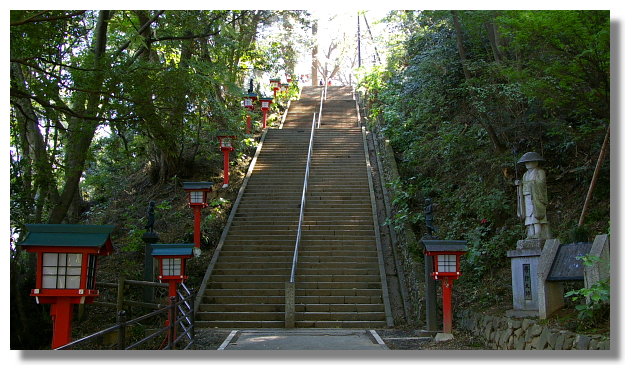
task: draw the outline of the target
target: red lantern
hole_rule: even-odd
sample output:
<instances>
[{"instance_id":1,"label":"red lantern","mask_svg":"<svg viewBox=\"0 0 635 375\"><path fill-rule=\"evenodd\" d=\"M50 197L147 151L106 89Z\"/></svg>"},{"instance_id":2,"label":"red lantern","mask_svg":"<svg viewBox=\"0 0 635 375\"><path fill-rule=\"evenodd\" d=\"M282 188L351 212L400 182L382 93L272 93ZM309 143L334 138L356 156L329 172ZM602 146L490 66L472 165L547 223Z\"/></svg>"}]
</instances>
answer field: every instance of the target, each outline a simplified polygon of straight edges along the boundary
<instances>
[{"instance_id":1,"label":"red lantern","mask_svg":"<svg viewBox=\"0 0 635 375\"><path fill-rule=\"evenodd\" d=\"M274 94L274 99L277 95L277 91L280 89L281 85L281 79L277 78L272 78L274 79L270 79L271 89L273 90Z\"/></svg>"},{"instance_id":2,"label":"red lantern","mask_svg":"<svg viewBox=\"0 0 635 375\"><path fill-rule=\"evenodd\" d=\"M264 97L265 98L260 98L261 105L261 109L263 113L263 128L264 130L267 126L267 120L268 112L270 108L270 104L272 103L273 99L274 98L270 98Z\"/></svg>"},{"instance_id":3,"label":"red lantern","mask_svg":"<svg viewBox=\"0 0 635 375\"><path fill-rule=\"evenodd\" d=\"M452 327L452 318L451 301L452 285L454 280L461 276L460 263L460 256L466 253L466 241L427 240L420 240L425 248L424 254L434 258L432 275L434 279L442 281L443 304L443 321L445 333L451 333Z\"/></svg>"},{"instance_id":4,"label":"red lantern","mask_svg":"<svg viewBox=\"0 0 635 375\"><path fill-rule=\"evenodd\" d=\"M188 193L188 199L190 207L193 209L194 217L194 239L195 247L200 248L200 231L201 209L208 206L207 201L207 193L211 190L212 182L184 182L183 185L184 190Z\"/></svg>"},{"instance_id":5,"label":"red lantern","mask_svg":"<svg viewBox=\"0 0 635 375\"><path fill-rule=\"evenodd\" d=\"M193 257L193 248L196 244L152 244L152 255L158 262L159 273L158 278L160 282L170 283L168 297L176 297L177 288L179 283L183 283L188 278L186 275L186 260Z\"/></svg>"},{"instance_id":6,"label":"red lantern","mask_svg":"<svg viewBox=\"0 0 635 375\"><path fill-rule=\"evenodd\" d=\"M222 187L227 189L229 181L229 153L235 150L230 140L236 138L235 136L220 135L216 137L219 138L220 148L224 155L224 183Z\"/></svg>"},{"instance_id":7,"label":"red lantern","mask_svg":"<svg viewBox=\"0 0 635 375\"><path fill-rule=\"evenodd\" d=\"M250 112L254 109L254 101L258 99L256 94L252 92L249 92L243 95L243 104L244 108L248 111L246 118L246 122L247 127L246 132L247 134L251 134L252 129L251 116Z\"/></svg>"},{"instance_id":8,"label":"red lantern","mask_svg":"<svg viewBox=\"0 0 635 375\"><path fill-rule=\"evenodd\" d=\"M92 303L99 293L95 288L96 280L97 258L111 253L113 249L110 235L115 226L44 224L27 224L27 228L29 232L24 240L19 245L27 251L36 253L36 284L30 295L36 298L37 303L51 304L50 312L53 322L53 329L52 348L56 348L71 342L71 324L74 304Z\"/></svg>"}]
</instances>

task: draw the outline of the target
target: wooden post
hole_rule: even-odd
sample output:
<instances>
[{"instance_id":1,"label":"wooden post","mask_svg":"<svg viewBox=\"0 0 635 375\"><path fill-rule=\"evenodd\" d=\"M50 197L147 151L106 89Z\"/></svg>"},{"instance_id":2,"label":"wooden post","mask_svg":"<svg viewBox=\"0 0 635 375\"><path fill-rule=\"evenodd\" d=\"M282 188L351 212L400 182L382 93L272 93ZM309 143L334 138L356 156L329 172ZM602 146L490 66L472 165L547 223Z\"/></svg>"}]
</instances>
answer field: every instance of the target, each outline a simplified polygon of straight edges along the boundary
<instances>
[{"instance_id":1,"label":"wooden post","mask_svg":"<svg viewBox=\"0 0 635 375\"><path fill-rule=\"evenodd\" d=\"M117 311L121 311L123 310L124 302L124 296L125 278L123 274L120 274L118 279L117 290Z\"/></svg>"},{"instance_id":2,"label":"wooden post","mask_svg":"<svg viewBox=\"0 0 635 375\"><path fill-rule=\"evenodd\" d=\"M438 331L437 316L437 307L436 282L432 276L433 268L433 256L425 256L425 264L426 290L425 292L426 296L426 322L428 331Z\"/></svg>"},{"instance_id":3,"label":"wooden post","mask_svg":"<svg viewBox=\"0 0 635 375\"><path fill-rule=\"evenodd\" d=\"M229 182L229 150L225 150L224 152L223 150L224 156L224 169L223 173L224 177L224 186L228 186Z\"/></svg>"},{"instance_id":4,"label":"wooden post","mask_svg":"<svg viewBox=\"0 0 635 375\"><path fill-rule=\"evenodd\" d=\"M68 298L63 297L59 297L55 303L51 304L50 313L53 323L53 336L51 348L54 349L69 343L71 340L71 324L73 312L73 304L71 304Z\"/></svg>"},{"instance_id":5,"label":"wooden post","mask_svg":"<svg viewBox=\"0 0 635 375\"><path fill-rule=\"evenodd\" d=\"M443 298L443 333L452 333L452 304L451 300L452 290L452 286L453 280L449 278L443 278L442 282Z\"/></svg>"},{"instance_id":6,"label":"wooden post","mask_svg":"<svg viewBox=\"0 0 635 375\"><path fill-rule=\"evenodd\" d=\"M123 310L118 310L117 317L117 324L119 328L118 331L118 349L121 350L125 350L126 334L126 322L125 318L127 313Z\"/></svg>"},{"instance_id":7,"label":"wooden post","mask_svg":"<svg viewBox=\"0 0 635 375\"><path fill-rule=\"evenodd\" d=\"M607 147L609 140L610 130L610 126L608 126L606 134L600 152L598 159L590 185L586 196L581 215L578 223L578 227L582 226L584 222L584 218L588 209L588 206L598 177L601 164L605 156Z\"/></svg>"},{"instance_id":8,"label":"wooden post","mask_svg":"<svg viewBox=\"0 0 635 375\"><path fill-rule=\"evenodd\" d=\"M194 241L195 247L200 249L201 245L201 206L195 205L197 206L192 206L194 215Z\"/></svg>"},{"instance_id":9,"label":"wooden post","mask_svg":"<svg viewBox=\"0 0 635 375\"><path fill-rule=\"evenodd\" d=\"M170 350L174 349L174 342L176 338L176 297L169 297L168 324L168 346Z\"/></svg>"}]
</instances>

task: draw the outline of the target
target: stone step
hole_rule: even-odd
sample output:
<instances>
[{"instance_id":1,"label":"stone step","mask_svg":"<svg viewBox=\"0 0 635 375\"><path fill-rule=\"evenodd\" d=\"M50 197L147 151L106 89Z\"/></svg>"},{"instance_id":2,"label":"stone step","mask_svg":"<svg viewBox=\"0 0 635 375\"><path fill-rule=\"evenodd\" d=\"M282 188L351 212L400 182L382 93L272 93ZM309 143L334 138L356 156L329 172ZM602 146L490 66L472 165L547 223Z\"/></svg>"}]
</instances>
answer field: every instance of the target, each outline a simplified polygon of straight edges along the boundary
<instances>
[{"instance_id":1,"label":"stone step","mask_svg":"<svg viewBox=\"0 0 635 375\"><path fill-rule=\"evenodd\" d=\"M299 296L345 296L343 297L352 296L381 296L382 292L381 288L377 289L311 289L300 289L296 288L295 293L296 297Z\"/></svg>"},{"instance_id":2,"label":"stone step","mask_svg":"<svg viewBox=\"0 0 635 375\"><path fill-rule=\"evenodd\" d=\"M375 275L335 275L331 274L327 275L311 275L298 273L296 276L296 282L345 282L349 281L366 282L381 282L379 274Z\"/></svg>"},{"instance_id":3,"label":"stone step","mask_svg":"<svg viewBox=\"0 0 635 375\"><path fill-rule=\"evenodd\" d=\"M381 321L386 318L383 311L375 312L377 311L363 312L352 311L340 312L300 312L296 311L295 317L297 321Z\"/></svg>"},{"instance_id":4,"label":"stone step","mask_svg":"<svg viewBox=\"0 0 635 375\"><path fill-rule=\"evenodd\" d=\"M264 289L260 288L254 289L211 289L207 288L205 292L205 297L207 298L226 297L230 296L231 297L261 297L265 298L262 303L267 303L271 297L281 297L284 299L285 292L284 288L282 289ZM271 303L277 303L275 298L273 298ZM253 300L255 299L248 298L245 300ZM207 303L213 303L212 301Z\"/></svg>"},{"instance_id":5,"label":"stone step","mask_svg":"<svg viewBox=\"0 0 635 375\"><path fill-rule=\"evenodd\" d=\"M370 269L329 269L325 268L325 274L319 274L318 270L307 267L301 270L297 270L296 279L296 283L364 283L374 285L381 282L378 270ZM259 273L254 269L244 270L240 268L232 269L220 270L211 277L210 282L243 282L247 283L262 282L267 282L276 283L289 281L290 275L290 269L278 272L273 272ZM306 285L303 284L303 288L309 287ZM217 289L229 289L220 287ZM251 288L254 289L263 289L261 288ZM367 272L359 272L360 270ZM277 287L268 289L276 289Z\"/></svg>"},{"instance_id":6,"label":"stone step","mask_svg":"<svg viewBox=\"0 0 635 375\"><path fill-rule=\"evenodd\" d=\"M378 321L306 321L296 320L294 325L298 328L332 328L361 329L382 328L386 327L386 323L384 320Z\"/></svg>"},{"instance_id":7,"label":"stone step","mask_svg":"<svg viewBox=\"0 0 635 375\"><path fill-rule=\"evenodd\" d=\"M207 287L216 290L220 289L223 290L241 290L250 289L269 290L278 288L284 290L285 285L284 281L274 282L260 282L238 281L219 281L212 279L207 285Z\"/></svg>"},{"instance_id":8,"label":"stone step","mask_svg":"<svg viewBox=\"0 0 635 375\"><path fill-rule=\"evenodd\" d=\"M258 268L254 269L243 267L233 269L229 268L221 269L214 269L213 273L212 278L217 277L238 277L240 276L258 278L263 277L263 268ZM267 268L264 274L265 276L276 277L283 277L286 279L288 279L290 275L290 266L285 268Z\"/></svg>"},{"instance_id":9,"label":"stone step","mask_svg":"<svg viewBox=\"0 0 635 375\"><path fill-rule=\"evenodd\" d=\"M285 321L237 321L233 320L227 321L218 321L196 320L195 324L197 328L227 328L225 329L234 328L285 328Z\"/></svg>"},{"instance_id":10,"label":"stone step","mask_svg":"<svg viewBox=\"0 0 635 375\"><path fill-rule=\"evenodd\" d=\"M337 313L348 312L367 313L368 312L384 312L384 304L296 304L296 312L320 313L335 312Z\"/></svg>"},{"instance_id":11,"label":"stone step","mask_svg":"<svg viewBox=\"0 0 635 375\"><path fill-rule=\"evenodd\" d=\"M296 296L296 304L306 304L304 305L313 304L381 304L382 300L381 296L376 295L356 296L327 296L324 295L320 296Z\"/></svg>"},{"instance_id":12,"label":"stone step","mask_svg":"<svg viewBox=\"0 0 635 375\"><path fill-rule=\"evenodd\" d=\"M348 281L332 282L310 281L304 281L296 280L296 290L304 290L305 295L312 295L308 293L318 290L324 290L353 289L370 289L370 290L374 289L381 290L381 282Z\"/></svg>"},{"instance_id":13,"label":"stone step","mask_svg":"<svg viewBox=\"0 0 635 375\"><path fill-rule=\"evenodd\" d=\"M247 303L225 304L207 304L201 303L199 309L200 312L243 312L247 311L256 312L280 312L284 313L285 309L285 304L267 304ZM359 309L364 310L365 306ZM372 305L366 305L369 306L374 306ZM368 307L370 309L372 308Z\"/></svg>"},{"instance_id":14,"label":"stone step","mask_svg":"<svg viewBox=\"0 0 635 375\"><path fill-rule=\"evenodd\" d=\"M288 267L290 273L291 267L290 262L279 262L277 263L273 262L269 262L265 264L263 263L252 263L248 264L240 263L223 262L216 264L215 269L223 270L247 268L252 269L280 269Z\"/></svg>"}]
</instances>

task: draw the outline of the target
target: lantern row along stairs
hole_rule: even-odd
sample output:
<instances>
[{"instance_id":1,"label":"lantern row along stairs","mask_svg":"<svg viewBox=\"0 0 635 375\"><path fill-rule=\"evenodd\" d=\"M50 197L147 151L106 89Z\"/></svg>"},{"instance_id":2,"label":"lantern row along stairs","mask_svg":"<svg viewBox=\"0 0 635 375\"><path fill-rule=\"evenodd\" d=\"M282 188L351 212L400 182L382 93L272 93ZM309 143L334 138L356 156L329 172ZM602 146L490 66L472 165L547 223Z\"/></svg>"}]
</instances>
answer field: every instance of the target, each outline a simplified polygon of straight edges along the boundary
<instances>
[{"instance_id":1,"label":"lantern row along stairs","mask_svg":"<svg viewBox=\"0 0 635 375\"><path fill-rule=\"evenodd\" d=\"M321 127L315 131L301 241L297 266L295 293L295 326L299 328L378 328L387 326L387 293L376 242L376 223L373 214L363 136L351 87L328 87L328 98L323 105ZM250 328L285 328L285 282L289 281L299 218L307 155L310 139L313 114L319 111L322 87L304 87L300 99L291 103L282 129L268 129L259 155L211 274L203 292L197 315L197 327Z\"/></svg>"}]
</instances>

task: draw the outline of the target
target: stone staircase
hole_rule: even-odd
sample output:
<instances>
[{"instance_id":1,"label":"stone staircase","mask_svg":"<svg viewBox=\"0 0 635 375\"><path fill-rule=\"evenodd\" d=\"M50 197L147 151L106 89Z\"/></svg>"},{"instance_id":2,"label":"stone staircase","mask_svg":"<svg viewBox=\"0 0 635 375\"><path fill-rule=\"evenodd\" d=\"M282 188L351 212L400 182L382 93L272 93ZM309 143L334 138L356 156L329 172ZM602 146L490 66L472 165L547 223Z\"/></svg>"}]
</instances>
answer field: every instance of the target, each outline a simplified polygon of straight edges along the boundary
<instances>
[{"instance_id":1,"label":"stone staircase","mask_svg":"<svg viewBox=\"0 0 635 375\"><path fill-rule=\"evenodd\" d=\"M329 87L328 99L323 106L322 125L315 132L314 145L296 278L296 328L316 327L369 328L386 326L385 297L375 237L374 223L362 133L357 122L357 112L350 88ZM282 128L268 130L256 163L228 232L199 306L196 323L200 327L249 328L281 328L285 326L285 282L289 280L299 217L303 182L313 113L319 111L321 87L304 87L301 98L291 104Z\"/></svg>"}]
</instances>

